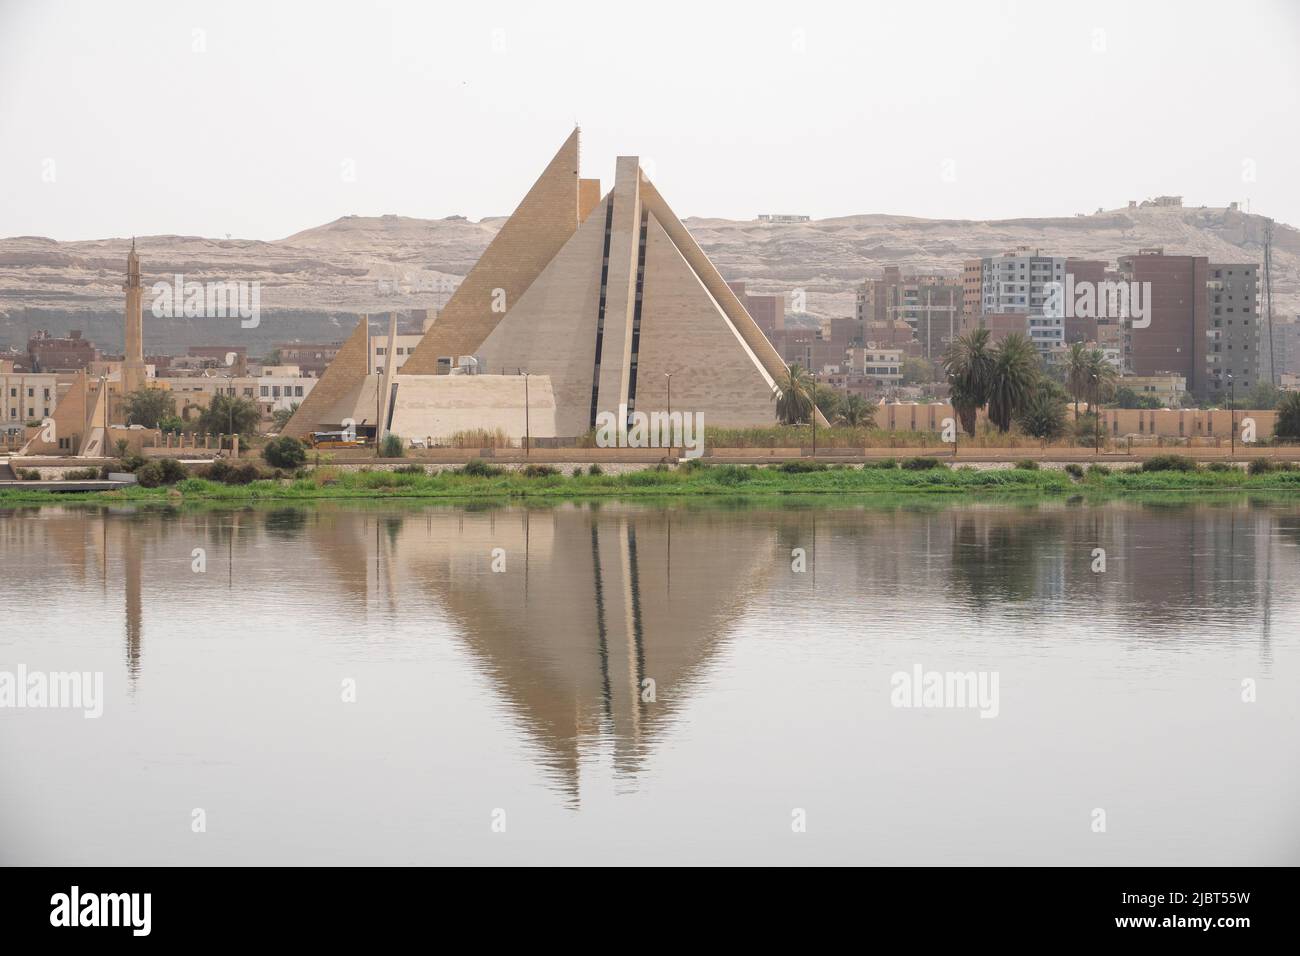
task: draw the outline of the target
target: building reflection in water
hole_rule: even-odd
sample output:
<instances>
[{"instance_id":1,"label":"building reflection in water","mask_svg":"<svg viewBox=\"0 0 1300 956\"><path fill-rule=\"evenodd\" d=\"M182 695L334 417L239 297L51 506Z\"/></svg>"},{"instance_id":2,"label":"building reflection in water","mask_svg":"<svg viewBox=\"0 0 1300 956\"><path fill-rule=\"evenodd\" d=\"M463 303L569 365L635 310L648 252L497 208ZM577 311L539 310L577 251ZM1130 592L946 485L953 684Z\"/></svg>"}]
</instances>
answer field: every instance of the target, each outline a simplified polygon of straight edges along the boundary
<instances>
[{"instance_id":1,"label":"building reflection in water","mask_svg":"<svg viewBox=\"0 0 1300 956\"><path fill-rule=\"evenodd\" d=\"M213 604L200 590L223 584L225 614L290 600L305 590L337 619L340 627L320 640L448 632L470 655L527 739L557 788L576 801L583 755L598 749L610 753L618 774L633 775L750 612L791 616L791 639L814 639L834 607L867 622L877 616L947 620L1084 615L1139 640L1177 640L1189 633L1258 641L1261 663L1270 663L1269 630L1277 594L1296 594L1300 514L1294 504L1233 500L1172 506L1054 502L1029 506L919 502L915 506L876 508L833 500L772 506L733 502L668 507L609 503L517 508L389 502L201 510L54 507L0 512L0 536L10 597L41 587L86 601L88 620L96 614L92 592L108 614L120 595L126 672L132 685L149 678L145 621L174 628L191 606L211 614ZM207 577L197 580L190 564L193 547L206 549ZM807 552L807 575L791 572L792 548ZM1096 548L1106 549L1106 573L1092 571Z\"/></svg>"}]
</instances>

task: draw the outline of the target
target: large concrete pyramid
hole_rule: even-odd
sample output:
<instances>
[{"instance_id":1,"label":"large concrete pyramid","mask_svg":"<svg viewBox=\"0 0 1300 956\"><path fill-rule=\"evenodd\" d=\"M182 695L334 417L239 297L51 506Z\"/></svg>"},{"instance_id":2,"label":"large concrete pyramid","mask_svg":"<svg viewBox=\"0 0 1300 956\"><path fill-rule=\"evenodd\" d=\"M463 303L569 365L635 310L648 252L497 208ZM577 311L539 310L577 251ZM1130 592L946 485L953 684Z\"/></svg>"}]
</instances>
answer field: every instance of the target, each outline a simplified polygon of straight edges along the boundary
<instances>
[{"instance_id":1,"label":"large concrete pyramid","mask_svg":"<svg viewBox=\"0 0 1300 956\"><path fill-rule=\"evenodd\" d=\"M504 407L530 393L515 377L524 372L554 401L554 437L578 437L595 428L604 412L625 423L624 414L665 412L702 415L705 427L769 426L775 419L774 393L787 370L779 355L643 171L636 156L618 157L614 188L600 197L598 182L578 177L578 134L575 130L476 264L395 378L395 416L407 432L437 440L449 419L432 413L438 401L462 408L461 423L474 407L484 412L472 426L520 437ZM301 436L320 423L336 423L339 408L362 406L367 369L364 354L353 360L350 341L334 364L348 366L340 376L331 368L285 432ZM435 386L415 380L449 371L439 360L478 356L478 373L497 380ZM423 396L421 409L404 408L403 395ZM471 391L484 393L482 401L469 399Z\"/></svg>"},{"instance_id":2,"label":"large concrete pyramid","mask_svg":"<svg viewBox=\"0 0 1300 956\"><path fill-rule=\"evenodd\" d=\"M579 435L594 427L600 412L671 411L703 413L706 425L736 427L768 425L774 418L773 392L784 371L784 363L711 263L641 171L636 157L619 157L614 186L476 351L489 372L524 370L550 376L556 399L558 435Z\"/></svg>"}]
</instances>

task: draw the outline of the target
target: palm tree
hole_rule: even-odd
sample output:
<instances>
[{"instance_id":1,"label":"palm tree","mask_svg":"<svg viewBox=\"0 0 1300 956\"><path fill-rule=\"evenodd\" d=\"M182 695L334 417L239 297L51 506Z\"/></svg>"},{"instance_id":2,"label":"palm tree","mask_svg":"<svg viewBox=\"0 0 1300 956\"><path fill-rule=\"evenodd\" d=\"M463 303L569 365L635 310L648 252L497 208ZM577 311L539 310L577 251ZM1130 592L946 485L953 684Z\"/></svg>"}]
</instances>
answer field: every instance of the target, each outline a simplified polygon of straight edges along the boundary
<instances>
[{"instance_id":1,"label":"palm tree","mask_svg":"<svg viewBox=\"0 0 1300 956\"><path fill-rule=\"evenodd\" d=\"M1300 439L1300 392L1289 392L1285 393L1278 405L1275 432L1277 437L1288 441Z\"/></svg>"},{"instance_id":2,"label":"palm tree","mask_svg":"<svg viewBox=\"0 0 1300 956\"><path fill-rule=\"evenodd\" d=\"M813 390L816 406L828 423L835 420L839 415L842 404L841 395L829 386L814 383Z\"/></svg>"},{"instance_id":3,"label":"palm tree","mask_svg":"<svg viewBox=\"0 0 1300 956\"><path fill-rule=\"evenodd\" d=\"M948 379L951 403L968 435L974 437L977 411L988 401L988 393L993 371L993 356L988 347L989 331L982 328L974 330L956 339L944 353L942 364Z\"/></svg>"},{"instance_id":4,"label":"palm tree","mask_svg":"<svg viewBox=\"0 0 1300 956\"><path fill-rule=\"evenodd\" d=\"M1112 399L1116 392L1117 374L1115 367L1106 360L1104 352L1097 347L1087 352L1087 374L1085 392L1090 409Z\"/></svg>"},{"instance_id":5,"label":"palm tree","mask_svg":"<svg viewBox=\"0 0 1300 956\"><path fill-rule=\"evenodd\" d=\"M782 424L790 425L802 422L810 416L813 406L813 383L809 372L796 363L790 366L783 377L778 382L773 397L776 402L776 413Z\"/></svg>"},{"instance_id":6,"label":"palm tree","mask_svg":"<svg viewBox=\"0 0 1300 956\"><path fill-rule=\"evenodd\" d=\"M992 378L988 396L988 411L990 420L1003 432L1008 431L1017 413L1034 391L1041 372L1037 351L1027 336L1018 332L1013 332L1000 342L993 354L994 361Z\"/></svg>"},{"instance_id":7,"label":"palm tree","mask_svg":"<svg viewBox=\"0 0 1300 956\"><path fill-rule=\"evenodd\" d=\"M840 408L839 423L851 427L873 427L875 422L876 407L859 394L849 394Z\"/></svg>"},{"instance_id":8,"label":"palm tree","mask_svg":"<svg viewBox=\"0 0 1300 956\"><path fill-rule=\"evenodd\" d=\"M1089 351L1083 343L1076 342L1071 345L1065 366L1065 382L1074 404L1074 418L1077 423L1079 415L1079 403L1087 396L1092 370Z\"/></svg>"},{"instance_id":9,"label":"palm tree","mask_svg":"<svg viewBox=\"0 0 1300 956\"><path fill-rule=\"evenodd\" d=\"M1061 401L1061 393L1059 388L1038 387L1028 398L1017 414L1017 421L1022 431L1033 437L1045 440L1054 440L1063 434L1066 426L1065 403Z\"/></svg>"}]
</instances>

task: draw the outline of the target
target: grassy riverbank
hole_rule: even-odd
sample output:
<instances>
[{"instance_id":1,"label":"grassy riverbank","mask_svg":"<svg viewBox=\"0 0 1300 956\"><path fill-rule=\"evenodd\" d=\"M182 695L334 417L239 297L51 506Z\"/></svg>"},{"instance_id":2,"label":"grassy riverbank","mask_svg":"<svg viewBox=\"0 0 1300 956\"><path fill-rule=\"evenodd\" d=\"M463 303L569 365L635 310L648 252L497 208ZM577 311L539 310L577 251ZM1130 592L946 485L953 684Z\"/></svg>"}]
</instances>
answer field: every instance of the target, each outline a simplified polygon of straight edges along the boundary
<instances>
[{"instance_id":1,"label":"grassy riverbank","mask_svg":"<svg viewBox=\"0 0 1300 956\"><path fill-rule=\"evenodd\" d=\"M1091 491L1124 495L1161 491L1232 490L1300 493L1300 470L1267 472L1253 475L1239 469L1139 470L1076 469L1074 474L1047 468L978 469L912 461L913 467L835 466L797 462L777 466L697 465L637 471L614 475L537 470L532 473L504 471L477 463L467 468L447 468L428 475L421 470L344 472L323 468L297 478L256 480L246 484L228 484L192 477L170 486L147 488L135 486L104 492L52 492L11 486L0 491L0 503L13 502L247 500L289 500L398 498L450 498L467 499L829 494L1009 495L1064 495Z\"/></svg>"}]
</instances>

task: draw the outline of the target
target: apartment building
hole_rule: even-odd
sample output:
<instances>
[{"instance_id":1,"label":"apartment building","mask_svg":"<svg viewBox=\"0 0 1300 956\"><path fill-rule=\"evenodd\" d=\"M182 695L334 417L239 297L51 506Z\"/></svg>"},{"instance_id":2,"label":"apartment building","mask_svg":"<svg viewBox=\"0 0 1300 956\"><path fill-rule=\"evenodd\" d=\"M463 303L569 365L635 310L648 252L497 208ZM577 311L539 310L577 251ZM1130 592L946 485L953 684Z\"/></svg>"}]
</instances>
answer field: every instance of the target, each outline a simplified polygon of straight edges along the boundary
<instances>
[{"instance_id":1,"label":"apartment building","mask_svg":"<svg viewBox=\"0 0 1300 956\"><path fill-rule=\"evenodd\" d=\"M771 342L776 332L785 328L786 298L785 294L758 294L748 292L744 281L736 281L727 283L763 333Z\"/></svg>"},{"instance_id":2,"label":"apartment building","mask_svg":"<svg viewBox=\"0 0 1300 956\"><path fill-rule=\"evenodd\" d=\"M394 369L400 369L408 357L413 354L423 337L422 333L399 333L394 338ZM384 334L371 334L369 340L370 369L376 374L383 374L385 370L388 346L388 336Z\"/></svg>"},{"instance_id":3,"label":"apartment building","mask_svg":"<svg viewBox=\"0 0 1300 956\"><path fill-rule=\"evenodd\" d=\"M1049 302L1054 282L1064 288L1067 261L1065 257L1042 255L1040 250L1022 246L999 257L987 257L981 260L980 305L984 325L990 327L994 324L987 319L992 316L1002 317L997 324L1003 336L1012 330L1026 333L1043 355L1066 343L1064 314L1054 314Z\"/></svg>"},{"instance_id":4,"label":"apartment building","mask_svg":"<svg viewBox=\"0 0 1300 956\"><path fill-rule=\"evenodd\" d=\"M50 416L57 406L58 394L58 377L54 372L15 373L0 373L0 414L5 425L24 425L30 421L38 421Z\"/></svg>"},{"instance_id":5,"label":"apartment building","mask_svg":"<svg viewBox=\"0 0 1300 956\"><path fill-rule=\"evenodd\" d=\"M952 340L961 333L964 304L963 277L938 274L903 275L899 267L887 266L880 278L865 279L857 291L855 318L860 325L887 323L901 321L907 324L920 347L920 354L928 358L938 357Z\"/></svg>"},{"instance_id":6,"label":"apartment building","mask_svg":"<svg viewBox=\"0 0 1300 956\"><path fill-rule=\"evenodd\" d=\"M1261 336L1262 330L1258 304L1258 267L1253 264L1210 264L1206 286L1208 298L1208 310L1206 386L1210 395L1229 395L1234 389L1239 396L1246 394L1262 381L1269 381L1269 370L1261 368Z\"/></svg>"}]
</instances>

